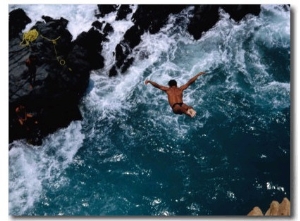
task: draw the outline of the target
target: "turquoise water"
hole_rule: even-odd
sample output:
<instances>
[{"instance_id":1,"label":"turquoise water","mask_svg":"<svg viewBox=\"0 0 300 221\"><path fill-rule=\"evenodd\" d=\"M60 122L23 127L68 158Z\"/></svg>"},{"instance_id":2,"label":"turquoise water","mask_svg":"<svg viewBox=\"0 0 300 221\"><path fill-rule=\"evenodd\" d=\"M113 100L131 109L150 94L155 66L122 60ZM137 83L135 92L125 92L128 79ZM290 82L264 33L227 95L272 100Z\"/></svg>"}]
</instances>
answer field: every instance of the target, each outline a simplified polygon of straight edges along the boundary
<instances>
[{"instance_id":1,"label":"turquoise water","mask_svg":"<svg viewBox=\"0 0 300 221\"><path fill-rule=\"evenodd\" d=\"M103 54L106 59L106 68L92 72L88 90L80 105L83 121L72 122L68 128L62 129L45 138L43 146L33 147L20 140L13 143L14 148L9 152L9 214L14 215L34 215L41 216L56 215L75 216L122 215L245 215L257 204L264 212L272 200L281 201L285 197L290 198L290 12L278 6L264 5L259 17L250 16L239 23L230 20L228 15L220 10L222 20L199 40L195 41L184 31L187 24L186 17L188 10L177 16L170 17L168 24L156 35L143 34L141 44L132 52L136 59L133 65L124 76L108 79L107 74L113 62L112 52L125 31L133 24L129 21L114 21L115 14L108 15L104 20L110 22L116 31L110 37L110 42L105 43ZM185 92L183 100L198 112L194 119L173 114L167 102L166 94L144 83L147 78L164 85L174 77L180 86L200 71L206 71L205 75L199 77ZM83 30L95 20L92 16L88 17L79 16L83 10L93 11L97 6L87 5L67 6L63 10L73 12L81 22L76 24ZM49 13L57 13L58 6L49 7ZM34 6L23 6L27 11L36 12ZM179 27L172 24L180 23Z\"/></svg>"}]
</instances>

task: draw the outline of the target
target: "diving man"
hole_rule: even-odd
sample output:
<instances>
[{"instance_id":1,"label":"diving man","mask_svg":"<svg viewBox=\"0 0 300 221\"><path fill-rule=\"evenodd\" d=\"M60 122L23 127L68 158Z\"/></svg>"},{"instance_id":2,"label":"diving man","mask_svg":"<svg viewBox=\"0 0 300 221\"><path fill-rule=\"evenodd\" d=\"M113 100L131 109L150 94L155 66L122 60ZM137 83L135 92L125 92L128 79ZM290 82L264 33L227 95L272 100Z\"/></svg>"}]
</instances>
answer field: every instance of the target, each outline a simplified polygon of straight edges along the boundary
<instances>
[{"instance_id":1,"label":"diving man","mask_svg":"<svg viewBox=\"0 0 300 221\"><path fill-rule=\"evenodd\" d=\"M153 86L167 93L168 99L168 101L172 109L175 114L183 114L183 113L191 117L193 117L196 115L196 111L190 106L189 106L183 102L183 91L189 87L192 83L194 83L199 76L204 74L206 72L201 72L192 78L185 84L179 87L178 88L176 80L170 80L168 83L169 87L164 86L160 85L155 82L148 80L145 81L146 86L149 83Z\"/></svg>"}]
</instances>

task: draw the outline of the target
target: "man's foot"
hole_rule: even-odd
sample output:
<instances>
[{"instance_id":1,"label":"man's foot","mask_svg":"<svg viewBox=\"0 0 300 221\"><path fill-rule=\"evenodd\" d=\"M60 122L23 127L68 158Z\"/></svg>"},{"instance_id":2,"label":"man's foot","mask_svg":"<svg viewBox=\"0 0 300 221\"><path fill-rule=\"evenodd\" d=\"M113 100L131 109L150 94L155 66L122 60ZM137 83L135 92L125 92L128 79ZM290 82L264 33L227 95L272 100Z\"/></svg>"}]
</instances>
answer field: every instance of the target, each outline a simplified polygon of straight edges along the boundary
<instances>
[{"instance_id":1,"label":"man's foot","mask_svg":"<svg viewBox=\"0 0 300 221\"><path fill-rule=\"evenodd\" d=\"M193 109L191 108L187 110L186 113L188 115L191 117L194 117L196 115L196 111Z\"/></svg>"}]
</instances>

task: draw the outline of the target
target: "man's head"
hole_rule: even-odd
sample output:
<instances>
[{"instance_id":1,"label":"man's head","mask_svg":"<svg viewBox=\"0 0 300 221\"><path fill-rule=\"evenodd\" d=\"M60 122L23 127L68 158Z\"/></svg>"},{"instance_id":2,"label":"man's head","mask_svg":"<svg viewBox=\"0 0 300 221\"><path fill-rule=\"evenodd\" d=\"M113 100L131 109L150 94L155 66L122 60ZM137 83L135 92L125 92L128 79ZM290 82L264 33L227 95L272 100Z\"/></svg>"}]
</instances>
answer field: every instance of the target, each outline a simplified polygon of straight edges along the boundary
<instances>
[{"instance_id":1,"label":"man's head","mask_svg":"<svg viewBox=\"0 0 300 221\"><path fill-rule=\"evenodd\" d=\"M169 87L176 86L177 88L177 84L176 80L173 79L168 82Z\"/></svg>"}]
</instances>

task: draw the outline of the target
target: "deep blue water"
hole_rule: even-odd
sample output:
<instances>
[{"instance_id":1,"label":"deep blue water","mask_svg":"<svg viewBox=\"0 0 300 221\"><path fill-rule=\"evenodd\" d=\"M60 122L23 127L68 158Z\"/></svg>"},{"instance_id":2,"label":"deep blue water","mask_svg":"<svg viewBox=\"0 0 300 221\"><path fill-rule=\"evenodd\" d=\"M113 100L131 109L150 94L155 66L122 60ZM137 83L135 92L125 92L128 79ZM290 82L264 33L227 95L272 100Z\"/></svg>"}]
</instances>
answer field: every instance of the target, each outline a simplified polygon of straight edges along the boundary
<instances>
[{"instance_id":1,"label":"deep blue water","mask_svg":"<svg viewBox=\"0 0 300 221\"><path fill-rule=\"evenodd\" d=\"M13 143L14 148L9 152L9 215L35 215L40 216L69 215L172 215L245 215L257 205L265 212L273 199L282 202L283 197L290 197L290 12L277 5L264 5L259 17L249 16L239 23L230 20L228 15L220 10L222 20L199 40L195 41L185 32L187 11L170 18L168 24L156 35L143 34L141 44L133 51L136 61L126 74L112 79L106 76L113 62L112 52L125 31L131 26L130 15L127 21L114 21L115 14L108 15L104 20L111 23L115 31L110 37L110 42L105 43L103 54L106 59L105 68L91 73L90 85L80 105L83 121L72 122L70 126L45 138L43 146L34 147L21 140ZM184 101L198 111L194 119L173 114L168 104L166 94L144 83L147 78L164 85L173 77L182 85L201 70L207 72L185 91ZM95 19L92 15L97 6L90 5L54 6L34 6L22 5L29 16L39 16L38 11L53 17L70 12L70 30L74 36L84 30L88 30ZM181 26L174 26L175 20ZM92 12L89 16L82 12ZM18 6L11 5L10 10Z\"/></svg>"}]
</instances>

